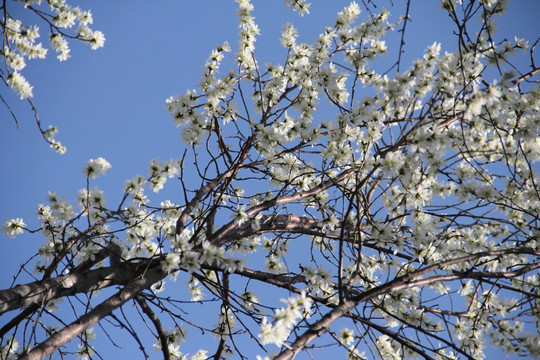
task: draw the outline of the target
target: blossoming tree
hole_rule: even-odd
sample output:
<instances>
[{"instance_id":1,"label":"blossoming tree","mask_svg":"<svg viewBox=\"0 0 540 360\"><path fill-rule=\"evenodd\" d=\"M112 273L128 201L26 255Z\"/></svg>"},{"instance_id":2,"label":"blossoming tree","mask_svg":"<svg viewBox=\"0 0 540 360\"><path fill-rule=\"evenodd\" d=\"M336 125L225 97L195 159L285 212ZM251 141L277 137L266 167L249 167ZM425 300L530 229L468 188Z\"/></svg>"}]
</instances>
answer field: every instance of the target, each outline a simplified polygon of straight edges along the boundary
<instances>
[{"instance_id":1,"label":"blossoming tree","mask_svg":"<svg viewBox=\"0 0 540 360\"><path fill-rule=\"evenodd\" d=\"M539 357L540 297L540 197L537 166L540 156L540 94L534 48L522 39L497 41L494 21L505 9L506 1L441 1L442 9L454 20L459 50L443 54L435 43L407 68L399 57L390 71L382 74L375 64L387 52L384 35L395 27L405 38L408 16L393 24L386 9L376 13L367 2L364 20L359 18L361 7L353 1L312 43L300 43L293 23L284 25L281 41L286 53L283 63L263 64L254 47L259 32L249 0L237 0L240 38L230 72L220 69L232 49L227 42L212 50L197 89L167 100L167 107L187 147L181 159L151 162L149 175L127 180L120 204L107 205L104 193L91 182L112 166L103 158L90 160L84 170L88 185L79 192L75 206L54 194L37 211L42 227L30 230L21 218L8 220L1 229L9 236L38 232L45 240L37 260L27 262L22 269L37 271L36 281L0 291L0 315L12 317L1 327L2 358L41 359L55 353L105 357L94 338L95 326L104 334L125 330L148 359L147 347L154 345L164 359L259 358L292 359L300 353L342 349L342 357L353 359L383 358L480 359L489 345L520 356ZM178 197L168 200L152 200L170 178L177 178ZM200 352L182 355L181 341L202 338ZM511 57L520 50L529 53L530 67L515 67ZM309 13L309 3L289 0L285 3L301 14ZM68 311L74 320L56 314ZM333 118L322 118L331 108Z\"/></svg>"}]
</instances>

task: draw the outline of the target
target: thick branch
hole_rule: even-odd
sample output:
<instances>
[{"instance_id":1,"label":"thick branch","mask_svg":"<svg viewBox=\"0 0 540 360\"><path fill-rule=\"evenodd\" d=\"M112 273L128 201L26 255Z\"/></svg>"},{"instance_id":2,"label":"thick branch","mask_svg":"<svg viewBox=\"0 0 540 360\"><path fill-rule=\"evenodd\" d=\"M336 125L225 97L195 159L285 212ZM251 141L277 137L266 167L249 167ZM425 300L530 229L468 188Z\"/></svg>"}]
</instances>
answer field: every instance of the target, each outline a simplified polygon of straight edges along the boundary
<instances>
[{"instance_id":1,"label":"thick branch","mask_svg":"<svg viewBox=\"0 0 540 360\"><path fill-rule=\"evenodd\" d=\"M89 312L53 335L26 354L22 355L18 360L40 360L50 355L60 347L68 342L101 320L106 316L145 289L149 287L156 282L164 278L165 274L158 266L149 270L129 284L117 293L109 298Z\"/></svg>"},{"instance_id":2,"label":"thick branch","mask_svg":"<svg viewBox=\"0 0 540 360\"><path fill-rule=\"evenodd\" d=\"M337 184L349 176L356 171L358 171L358 168L352 168L344 171L337 176L311 189L293 194L294 195L278 197L264 202L247 210L246 213L248 216L253 217L259 213L272 207L280 205L292 203L318 194ZM236 231L237 227L236 223L233 221L225 225L215 233L211 241L216 246L220 246L227 242L227 238L231 233ZM372 171L368 177L371 175Z\"/></svg>"},{"instance_id":3,"label":"thick branch","mask_svg":"<svg viewBox=\"0 0 540 360\"><path fill-rule=\"evenodd\" d=\"M217 246L221 246L227 243L257 234L261 234L267 232L283 232L290 233L317 234L316 229L320 227L317 220L305 217L301 217L294 215L264 215L260 220L260 228L255 231L249 222L248 222L241 226L235 226L234 222L231 223L231 230L224 232L217 232L211 240Z\"/></svg>"},{"instance_id":4,"label":"thick branch","mask_svg":"<svg viewBox=\"0 0 540 360\"><path fill-rule=\"evenodd\" d=\"M102 268L85 272L74 272L70 274L17 286L13 288L4 290L0 290L0 314L13 310L26 307L37 304L40 305L45 303L46 301L58 298L97 290L116 285L126 284L131 279L143 273L148 267L153 265L156 260L150 262L146 261L137 266L126 264L118 264L112 267Z\"/></svg>"},{"instance_id":5,"label":"thick branch","mask_svg":"<svg viewBox=\"0 0 540 360\"><path fill-rule=\"evenodd\" d=\"M44 304L46 301L83 292L88 292L119 284L126 281L131 275L127 272L110 267L108 268L102 268L85 273L74 273L54 278L22 285L15 286L13 289L0 290L0 314L13 310L26 307L37 304Z\"/></svg>"}]
</instances>

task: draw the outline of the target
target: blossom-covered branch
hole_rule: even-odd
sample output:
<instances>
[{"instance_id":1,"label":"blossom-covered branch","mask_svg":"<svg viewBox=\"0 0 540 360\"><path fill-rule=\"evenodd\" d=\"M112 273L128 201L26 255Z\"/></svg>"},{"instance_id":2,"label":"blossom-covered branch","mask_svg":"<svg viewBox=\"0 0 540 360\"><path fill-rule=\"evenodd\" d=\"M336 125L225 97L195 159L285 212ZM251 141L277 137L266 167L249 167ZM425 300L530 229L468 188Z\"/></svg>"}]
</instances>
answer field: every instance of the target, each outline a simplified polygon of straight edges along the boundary
<instances>
[{"instance_id":1,"label":"blossom-covered branch","mask_svg":"<svg viewBox=\"0 0 540 360\"><path fill-rule=\"evenodd\" d=\"M1 230L10 237L39 232L45 240L37 260L29 263L42 277L0 292L0 312L26 308L1 329L3 353L25 356L75 353L83 358L97 351L91 326L99 322L101 335L110 336L104 318L109 319L112 330L125 329L146 354L147 341L132 329L144 328L164 358L179 359L267 357L290 360L303 351L340 351L350 359L382 358L481 359L490 346L518 356L540 357L537 338L540 290L540 197L537 165L540 160L539 86L534 50L525 39L498 36L494 24L507 5L505 1L441 1L458 34L455 51L442 53L441 43L431 44L407 69L404 64L405 22L415 15L407 6L405 19L380 11L352 2L310 43L302 42L299 30L290 22L282 30L283 61L271 64L258 57L255 44L261 32L253 15L254 5L248 0L238 0L239 41L236 48L225 41L210 52L197 89L167 99L166 104L187 148L181 159L152 160L147 174L127 179L118 204L109 207L105 193L93 183L112 166L104 158L91 159L83 170L87 186L78 192L75 206L54 193L38 209L39 229L31 229L22 218L9 219ZM50 328L59 299L67 299L73 318L58 328ZM160 192L171 178L178 178L174 199L163 199ZM306 1L286 1L287 6L308 17L310 6ZM399 51L396 63L386 68L378 63L393 47ZM190 356L183 353L185 339L205 346ZM397 44L386 43L386 34L399 26L403 35ZM122 305L132 300L135 316ZM69 341L79 339L79 350L73 350ZM524 50L526 62L518 56Z\"/></svg>"}]
</instances>

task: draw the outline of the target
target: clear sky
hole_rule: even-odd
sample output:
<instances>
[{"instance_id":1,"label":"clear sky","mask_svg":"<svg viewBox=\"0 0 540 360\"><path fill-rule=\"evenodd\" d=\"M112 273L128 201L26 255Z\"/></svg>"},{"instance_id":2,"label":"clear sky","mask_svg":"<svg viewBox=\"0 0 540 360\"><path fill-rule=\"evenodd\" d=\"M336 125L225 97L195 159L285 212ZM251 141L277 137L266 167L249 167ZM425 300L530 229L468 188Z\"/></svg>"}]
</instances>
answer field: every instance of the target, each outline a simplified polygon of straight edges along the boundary
<instances>
[{"instance_id":1,"label":"clear sky","mask_svg":"<svg viewBox=\"0 0 540 360\"><path fill-rule=\"evenodd\" d=\"M97 0L76 2L84 9L91 9L94 16L93 29L104 31L106 39L105 47L95 51L84 45L71 42L71 58L63 63L57 60L54 51L50 50L46 60L31 60L23 73L34 87L34 101L44 127L52 124L60 128L57 137L68 149L65 155L56 154L41 138L37 130L29 106L4 86L0 91L12 106L19 120L19 131L6 110L0 103L0 223L11 217L22 217L31 229L37 227L35 212L38 203L46 203L47 191L54 191L70 200L74 199L78 190L86 186L82 168L90 158L105 157L112 165L112 169L94 183L105 191L109 205L117 204L125 180L139 174L146 174L149 160L156 158L164 160L181 156L184 149L179 132L164 107L166 98L197 86L202 66L212 48L227 40L234 49L237 42L236 3L231 0L180 1L176 0L146 1L118 1ZM302 18L282 5L283 1L259 1L254 1L256 18L262 33L256 44L258 63L283 61L286 52L279 46L279 31L284 23L290 21L298 25L302 41L311 41L327 25L331 25L335 15L348 1L313 0L311 14ZM404 69L414 59L422 56L422 50L435 41L442 42L444 52L455 50L456 39L448 30L450 19L429 0L413 0L411 6L412 21L407 27ZM12 240L0 234L0 287L7 287L23 262L36 252L43 238L26 234ZM540 0L517 0L510 3L510 13L500 22L501 33L523 37L533 42L539 35L538 15L540 11ZM157 198L182 203L182 194L174 191L175 184L169 182L169 189ZM37 18L28 16L22 9L13 13L28 24L36 23ZM398 47L389 47L388 65L396 60ZM42 39L47 44L45 25L41 23ZM387 6L393 14L405 9Z\"/></svg>"}]
</instances>

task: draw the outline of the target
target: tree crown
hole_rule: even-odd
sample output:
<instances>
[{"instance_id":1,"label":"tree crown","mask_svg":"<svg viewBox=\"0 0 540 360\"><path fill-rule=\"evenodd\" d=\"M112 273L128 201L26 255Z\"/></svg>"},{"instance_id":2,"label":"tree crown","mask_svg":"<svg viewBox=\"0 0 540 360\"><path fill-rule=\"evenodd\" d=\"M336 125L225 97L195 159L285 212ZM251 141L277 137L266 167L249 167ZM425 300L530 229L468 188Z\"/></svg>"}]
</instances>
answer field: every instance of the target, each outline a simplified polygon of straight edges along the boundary
<instances>
[{"instance_id":1,"label":"tree crown","mask_svg":"<svg viewBox=\"0 0 540 360\"><path fill-rule=\"evenodd\" d=\"M0 291L0 313L24 308L0 329L3 357L42 358L56 351L87 357L99 352L93 341L93 326L107 322L128 332L146 356L146 340L138 332L146 318L153 342L165 359L183 358L180 342L199 332L217 339L189 359L266 356L285 360L330 344L352 359L379 358L482 359L489 344L522 356L540 357L540 346L533 328L539 324L539 200L537 163L540 158L538 69L534 61L534 46L521 39L497 41L495 21L505 9L506 1L462 2L442 0L442 8L454 22L458 51L442 53L440 43L432 44L410 65L401 62L410 14L393 21L389 11L351 2L313 42L299 42L299 30L291 22L284 25L280 40L285 55L281 63L267 63L257 57L256 44L260 32L249 0L238 0L239 42L234 48L226 41L211 51L196 89L168 98L165 105L180 133L187 150L177 159L150 162L148 175L127 179L120 203L111 205L95 181L112 167L103 157L89 160L83 171L87 183L73 204L50 192L47 204L38 205L39 229L29 229L22 218L9 219L1 229L9 238L27 232L40 234L45 240L37 259L22 266L38 272L34 282ZM18 72L7 48L20 35L8 16L2 26L9 40L2 53L9 68L6 82L22 94L9 78ZM376 64L388 53L387 32L400 31L398 59L383 70ZM72 9L73 20L49 19L53 35L77 19L84 27L90 13ZM71 323L54 314L60 299L67 299L76 317ZM179 179L179 191L174 200L157 196L171 178ZM308 17L310 5L304 1L285 1L294 10ZM530 67L517 67L512 60L517 51L527 52ZM102 34L95 32L79 39L101 46ZM192 316L200 307L215 317ZM63 346L78 337L78 351ZM123 305L133 301L141 317ZM31 56L19 49L19 59ZM222 70L229 60L232 70ZM49 321L62 324L51 328Z\"/></svg>"}]
</instances>

